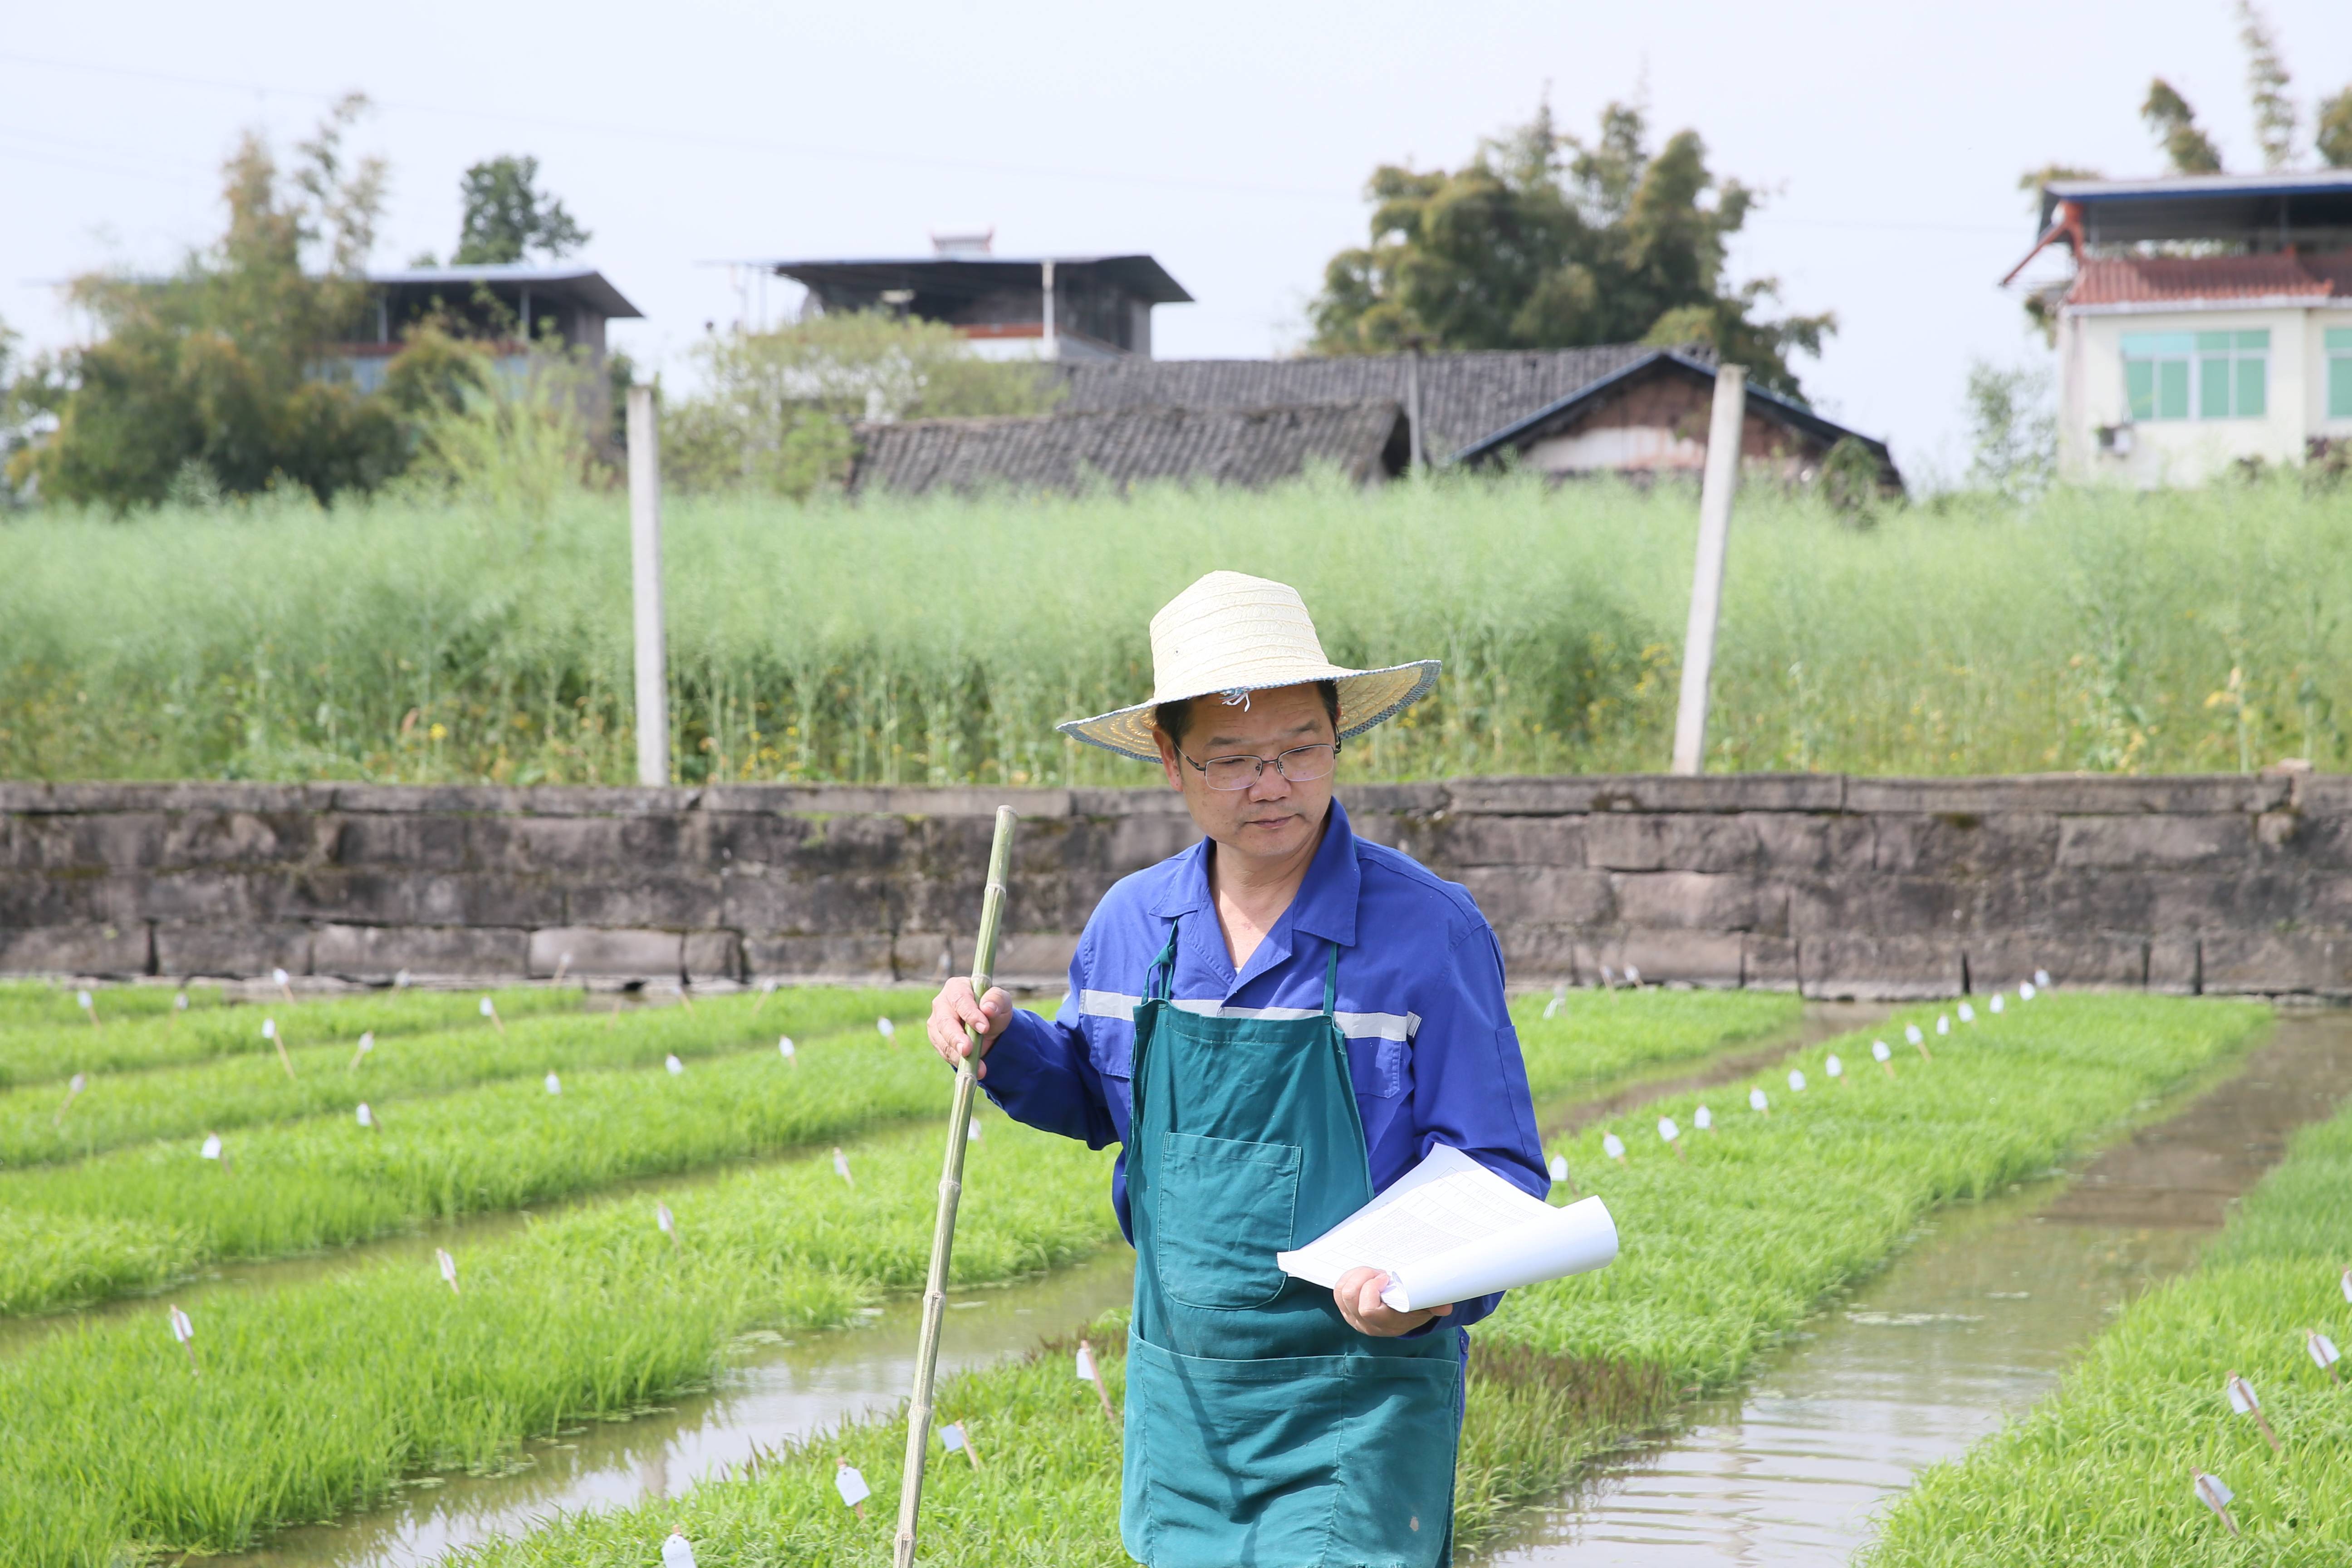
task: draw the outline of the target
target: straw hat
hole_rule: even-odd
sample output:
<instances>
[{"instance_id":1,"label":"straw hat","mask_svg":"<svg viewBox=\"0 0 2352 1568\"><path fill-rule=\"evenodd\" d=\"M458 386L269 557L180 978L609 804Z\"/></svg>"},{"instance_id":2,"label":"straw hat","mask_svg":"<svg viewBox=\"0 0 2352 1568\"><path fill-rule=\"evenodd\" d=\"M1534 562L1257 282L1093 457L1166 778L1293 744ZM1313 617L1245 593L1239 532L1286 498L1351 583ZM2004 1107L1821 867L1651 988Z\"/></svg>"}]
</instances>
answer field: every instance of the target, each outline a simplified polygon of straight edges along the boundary
<instances>
[{"instance_id":1,"label":"straw hat","mask_svg":"<svg viewBox=\"0 0 2352 1568\"><path fill-rule=\"evenodd\" d=\"M1432 690L1442 666L1434 659L1366 670L1344 668L1328 660L1299 593L1285 584L1221 570L1198 580L1154 615L1150 626L1154 666L1154 693L1145 701L1096 717L1063 722L1059 731L1134 760L1158 762L1152 721L1158 705L1215 693L1240 706L1253 691L1325 680L1337 683L1343 723L1340 739L1351 738L1391 718Z\"/></svg>"}]
</instances>

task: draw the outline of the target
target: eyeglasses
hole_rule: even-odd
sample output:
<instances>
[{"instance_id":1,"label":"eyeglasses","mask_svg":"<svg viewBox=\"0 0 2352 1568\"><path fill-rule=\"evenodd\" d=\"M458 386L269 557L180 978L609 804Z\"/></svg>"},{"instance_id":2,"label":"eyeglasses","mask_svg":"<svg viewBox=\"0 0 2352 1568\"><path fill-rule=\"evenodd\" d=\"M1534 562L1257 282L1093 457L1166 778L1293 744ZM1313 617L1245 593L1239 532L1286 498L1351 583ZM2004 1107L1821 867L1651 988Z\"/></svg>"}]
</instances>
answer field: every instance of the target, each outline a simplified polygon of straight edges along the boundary
<instances>
[{"instance_id":1,"label":"eyeglasses","mask_svg":"<svg viewBox=\"0 0 2352 1568\"><path fill-rule=\"evenodd\" d=\"M1295 747L1271 758L1250 755L1225 755L1197 762L1179 749L1179 756L1203 774L1208 788L1220 791L1237 791L1253 787L1266 766L1272 765L1285 781L1295 784L1313 782L1329 775L1335 768L1339 742Z\"/></svg>"}]
</instances>

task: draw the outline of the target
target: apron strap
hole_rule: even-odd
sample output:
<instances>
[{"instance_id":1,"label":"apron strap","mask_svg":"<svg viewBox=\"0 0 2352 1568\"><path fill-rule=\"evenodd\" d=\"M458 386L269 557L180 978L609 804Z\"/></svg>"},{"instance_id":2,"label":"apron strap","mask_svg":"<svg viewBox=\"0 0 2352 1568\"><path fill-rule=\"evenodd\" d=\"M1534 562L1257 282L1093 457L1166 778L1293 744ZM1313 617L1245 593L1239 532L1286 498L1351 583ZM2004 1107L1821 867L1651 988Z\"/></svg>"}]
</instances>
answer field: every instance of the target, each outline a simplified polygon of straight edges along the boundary
<instances>
[{"instance_id":1,"label":"apron strap","mask_svg":"<svg viewBox=\"0 0 2352 1568\"><path fill-rule=\"evenodd\" d=\"M1336 974L1339 953L1339 945L1336 941L1331 942L1324 986L1323 1013L1328 1017L1336 1017Z\"/></svg>"},{"instance_id":2,"label":"apron strap","mask_svg":"<svg viewBox=\"0 0 2352 1568\"><path fill-rule=\"evenodd\" d=\"M1181 928L1181 916L1171 919L1169 936L1166 943L1153 961L1147 977L1146 1001L1168 1001L1172 992L1172 973L1175 951Z\"/></svg>"}]
</instances>

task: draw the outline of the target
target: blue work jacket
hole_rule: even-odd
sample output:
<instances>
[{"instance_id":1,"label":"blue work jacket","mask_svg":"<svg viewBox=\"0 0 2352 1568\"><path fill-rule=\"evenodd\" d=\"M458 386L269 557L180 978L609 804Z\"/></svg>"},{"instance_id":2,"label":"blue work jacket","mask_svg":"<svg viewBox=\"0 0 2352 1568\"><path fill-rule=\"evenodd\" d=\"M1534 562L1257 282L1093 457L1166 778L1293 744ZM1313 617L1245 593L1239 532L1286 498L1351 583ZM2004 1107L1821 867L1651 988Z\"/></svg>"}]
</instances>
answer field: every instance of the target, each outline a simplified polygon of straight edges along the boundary
<instances>
[{"instance_id":1,"label":"blue work jacket","mask_svg":"<svg viewBox=\"0 0 2352 1568\"><path fill-rule=\"evenodd\" d=\"M1336 799L1317 853L1291 905L1237 973L1229 960L1208 881L1210 840L1116 883L1086 926L1069 972L1069 993L1053 1020L1019 1009L986 1058L985 1092L1012 1118L1099 1147L1129 1140L1133 1016L1173 921L1182 917L1170 994L1176 1006L1213 1015L1300 1018L1320 1014L1329 943L1339 943L1337 1019L1348 1038L1354 1091L1365 1130L1371 1182L1376 1194L1412 1169L1437 1144L1451 1144L1534 1196L1550 1189L1518 1041L1506 1007L1503 963L1495 933L1465 888L1442 879L1402 853L1357 838ZM1493 1311L1500 1294L1459 1304L1441 1323L1465 1327ZM1132 1240L1123 1152L1113 1173L1112 1199L1123 1232Z\"/></svg>"}]
</instances>

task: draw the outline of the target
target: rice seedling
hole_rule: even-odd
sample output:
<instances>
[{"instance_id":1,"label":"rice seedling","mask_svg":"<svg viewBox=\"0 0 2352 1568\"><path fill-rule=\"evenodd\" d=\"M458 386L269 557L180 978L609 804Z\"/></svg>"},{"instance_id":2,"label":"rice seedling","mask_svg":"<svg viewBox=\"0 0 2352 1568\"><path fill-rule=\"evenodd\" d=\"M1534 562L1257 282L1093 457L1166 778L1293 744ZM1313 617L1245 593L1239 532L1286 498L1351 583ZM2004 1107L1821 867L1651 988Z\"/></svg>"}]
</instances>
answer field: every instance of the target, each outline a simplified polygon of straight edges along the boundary
<instances>
[{"instance_id":1,"label":"rice seedling","mask_svg":"<svg viewBox=\"0 0 2352 1568\"><path fill-rule=\"evenodd\" d=\"M2339 1563L2352 1556L2352 1392L2328 1374L2311 1336L2352 1344L2352 1289L2343 1281L2352 1260L2352 1107L2295 1136L2284 1163L2249 1194L2194 1271L2132 1302L2049 1399L1958 1461L1930 1469L1886 1514L1879 1536L1859 1560L1873 1568L1907 1568L1993 1562L2053 1564ZM2274 1453L2253 1421L2233 1413L2223 1380L2236 1373L2251 1384L2281 1451ZM2240 1538L2192 1490L2191 1468L2220 1477L2235 1494L2227 1505Z\"/></svg>"},{"instance_id":2,"label":"rice seedling","mask_svg":"<svg viewBox=\"0 0 2352 1568\"><path fill-rule=\"evenodd\" d=\"M502 1465L521 1441L585 1417L623 1414L711 1377L739 1333L839 1324L882 1293L919 1284L927 1260L937 1168L937 1131L925 1127L856 1145L862 1182L845 1190L822 1155L745 1173L671 1199L675 1240L656 1226L652 1198L633 1197L559 1215L494 1242L453 1247L462 1288L454 1292L432 1261L391 1260L278 1290L215 1294L193 1315L204 1371L194 1378L165 1323L164 1306L54 1333L0 1362L0 1563L100 1567L130 1553L235 1550L272 1524L322 1517L383 1499L404 1474ZM1006 1124L970 1152L971 1186L954 1267L959 1283L1001 1279L1071 1262L1118 1236L1105 1194L1109 1154Z\"/></svg>"},{"instance_id":3,"label":"rice seedling","mask_svg":"<svg viewBox=\"0 0 2352 1568\"><path fill-rule=\"evenodd\" d=\"M1622 1088L1742 1042L1759 1041L1795 1026L1802 1015L1802 1001L1792 993L1674 991L1651 989L1571 990L1515 998L1510 1008L1538 1111L1560 1100L1587 1098Z\"/></svg>"},{"instance_id":4,"label":"rice seedling","mask_svg":"<svg viewBox=\"0 0 2352 1568\"><path fill-rule=\"evenodd\" d=\"M160 1017L175 1011L184 1014L223 1005L224 998L218 985L195 982L182 987L154 986L68 986L43 981L0 981L0 1032L21 1026L78 1024L89 1027L89 1012L95 1010L102 1025L123 1020ZM90 995L93 1008L86 1010L79 998Z\"/></svg>"},{"instance_id":5,"label":"rice seedling","mask_svg":"<svg viewBox=\"0 0 2352 1568\"><path fill-rule=\"evenodd\" d=\"M1899 1083L1881 1079L1697 1140L1685 1163L1656 1148L1620 1167L1593 1159L1605 1131L1594 1127L1573 1145L1618 1218L1625 1251L1608 1271L1512 1293L1496 1317L1473 1332L1472 1378L1456 1498L1457 1546L1489 1539L1511 1505L1555 1491L1580 1466L1628 1436L1669 1423L1682 1401L1728 1380L1837 1289L1882 1265L1931 1205L1984 1195L2035 1173L2242 1044L2268 1016L2261 1006L2127 997L2054 997L1975 1035ZM970 1374L941 1388L942 1416L995 1435L987 1471L940 1466L925 1500L925 1555L948 1563L1118 1564L1118 1446L1058 1346L1025 1363ZM530 1568L635 1562L673 1529L683 1530L709 1568L772 1561L859 1562L887 1551L890 1521L854 1518L829 1490L835 1456L847 1457L886 1497L898 1482L903 1428L878 1419L766 1457L759 1466L632 1509L572 1516L453 1555L456 1568ZM1123 1343L1117 1313L1090 1331L1098 1348ZM1114 1397L1121 1390L1121 1359L1106 1352L1098 1363ZM1687 1121L1696 1100L1669 1099L1659 1106ZM1790 1058L1817 1063L1822 1047Z\"/></svg>"},{"instance_id":6,"label":"rice seedling","mask_svg":"<svg viewBox=\"0 0 2352 1568\"><path fill-rule=\"evenodd\" d=\"M837 1031L878 1015L926 1016L930 994L916 990L794 989L763 1009L754 995L715 997L693 1010L667 1007L636 1012L621 1027L570 1005L562 1014L530 1016L527 1005L503 1009L516 1021L510 1031L486 1030L479 1013L464 1027L402 1037L386 1032L362 1053L346 1037L289 1052L286 1073L275 1055L249 1053L142 1073L95 1074L68 1117L58 1119L47 1087L0 1091L0 1169L84 1156L140 1142L200 1134L344 1110L358 1098L378 1104L547 1071L632 1067L738 1050L786 1030L813 1036ZM516 993L507 999L539 1001L551 993ZM295 1026L282 1021L281 1038Z\"/></svg>"},{"instance_id":7,"label":"rice seedling","mask_svg":"<svg viewBox=\"0 0 2352 1568\"><path fill-rule=\"evenodd\" d=\"M1435 697L1349 750L1342 780L1657 768L1668 752L1697 507L1683 487L1548 486L1534 479L1357 489L1316 481L1251 492L1144 489L1129 497L863 500L854 506L677 498L665 510L676 763L683 779L1140 784L1145 772L1055 735L1053 721L1129 700L1149 684L1150 613L1211 564L1276 575L1301 587L1334 658L1360 662L1437 656L1447 667ZM2234 771L2289 754L2340 765L2352 686L2352 505L2290 478L2190 491L2060 490L2030 509L1967 502L1907 509L1861 531L1809 499L1748 489L1733 535L1715 675L1709 767L1946 774L2050 770ZM625 507L617 495L573 495L528 540L482 509L354 505L327 515L299 505L98 519L51 510L0 533L0 776L615 783L634 778ZM925 593L927 583L992 576L1024 584L1019 613ZM137 618L89 614L91 604L142 605Z\"/></svg>"},{"instance_id":8,"label":"rice seedling","mask_svg":"<svg viewBox=\"0 0 2352 1568\"><path fill-rule=\"evenodd\" d=\"M0 1025L0 1088L63 1080L77 1072L97 1074L135 1071L248 1054L274 1054L274 1041L262 1033L265 1019L275 1026L275 1039L291 1047L340 1040L347 1049L362 1032L384 1037L462 1027L480 1023L478 992L392 991L350 998L224 1004L216 996L197 1006L198 989L190 989L191 1007L183 1015L170 1005L176 993L122 987L91 989L94 1005L104 1022L94 1029L74 1006L72 1018L39 1016ZM509 1018L578 1011L582 998L577 989L519 987L488 993ZM113 1019L121 998L149 999L161 994L164 1005ZM67 1005L72 1006L74 992L61 992Z\"/></svg>"}]
</instances>

